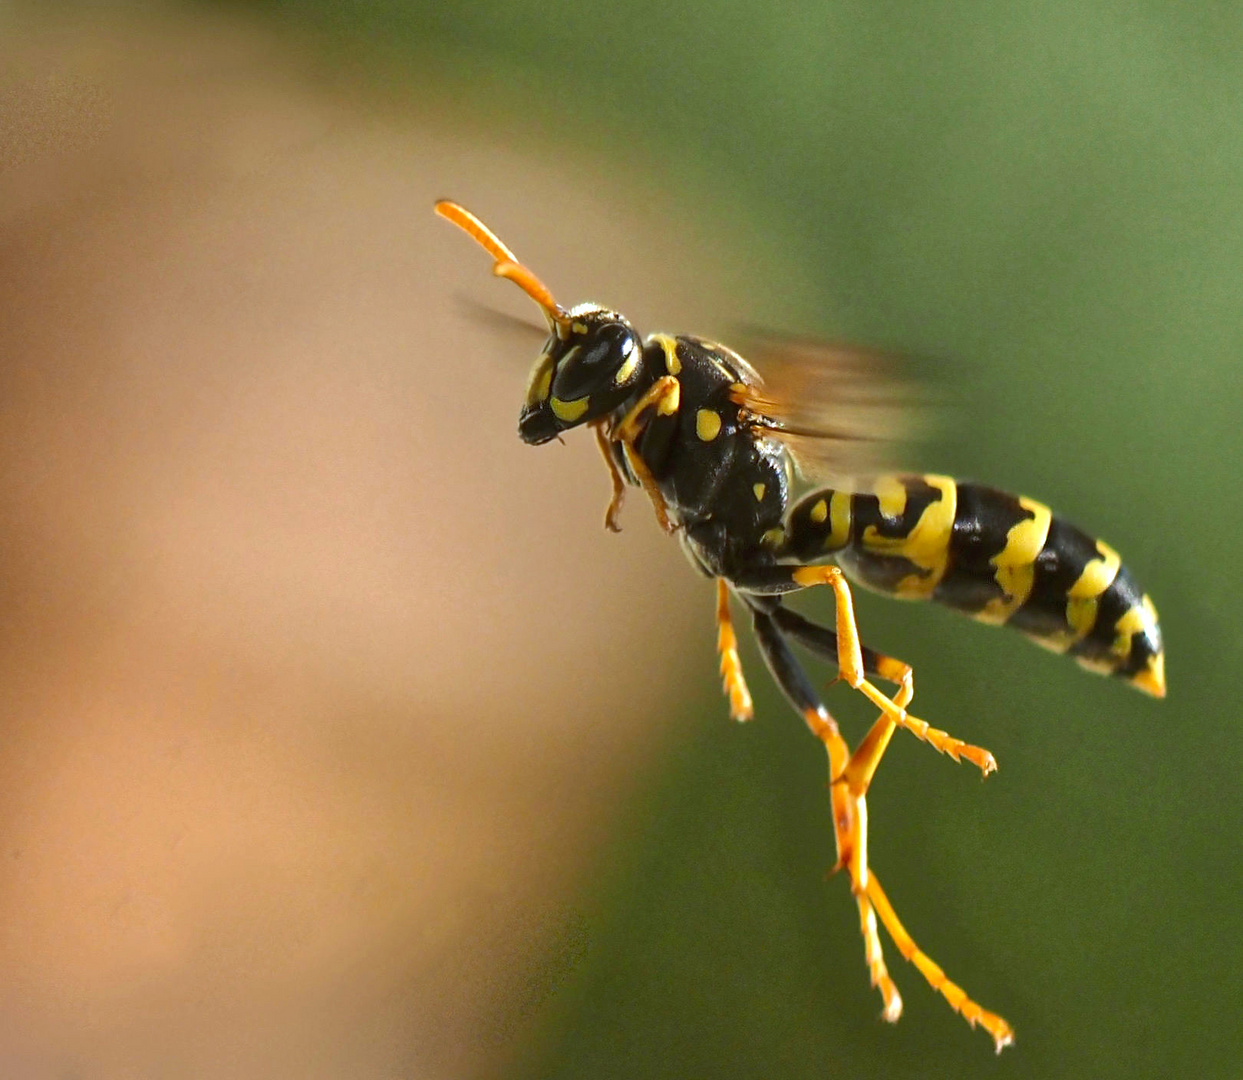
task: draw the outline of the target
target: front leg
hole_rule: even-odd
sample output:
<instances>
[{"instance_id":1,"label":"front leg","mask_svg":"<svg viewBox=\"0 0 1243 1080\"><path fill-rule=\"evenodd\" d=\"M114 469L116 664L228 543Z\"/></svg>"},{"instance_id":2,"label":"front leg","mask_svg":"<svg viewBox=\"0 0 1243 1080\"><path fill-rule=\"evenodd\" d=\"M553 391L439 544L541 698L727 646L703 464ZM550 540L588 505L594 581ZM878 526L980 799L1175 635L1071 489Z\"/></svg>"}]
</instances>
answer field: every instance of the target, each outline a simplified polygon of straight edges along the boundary
<instances>
[{"instance_id":1,"label":"front leg","mask_svg":"<svg viewBox=\"0 0 1243 1080\"><path fill-rule=\"evenodd\" d=\"M612 453L612 444L606 429L607 420L602 420L592 424L597 444L609 470L612 484L612 493L605 517L605 526L610 532L621 532L618 520L625 496L625 480Z\"/></svg>"},{"instance_id":2,"label":"front leg","mask_svg":"<svg viewBox=\"0 0 1243 1080\"><path fill-rule=\"evenodd\" d=\"M680 383L676 377L668 375L657 380L622 419L611 433L611 438L621 443L631 470L651 499L661 528L667 533L673 532L675 527L669 516L666 502L653 475L649 462L660 449L667 449L666 445L676 432L677 416L680 403ZM647 457L638 450L637 441L646 430L650 434L644 441ZM660 448L649 445L654 434L662 444ZM614 516L614 505L610 503L610 516ZM616 507L620 508L615 489Z\"/></svg>"}]
</instances>

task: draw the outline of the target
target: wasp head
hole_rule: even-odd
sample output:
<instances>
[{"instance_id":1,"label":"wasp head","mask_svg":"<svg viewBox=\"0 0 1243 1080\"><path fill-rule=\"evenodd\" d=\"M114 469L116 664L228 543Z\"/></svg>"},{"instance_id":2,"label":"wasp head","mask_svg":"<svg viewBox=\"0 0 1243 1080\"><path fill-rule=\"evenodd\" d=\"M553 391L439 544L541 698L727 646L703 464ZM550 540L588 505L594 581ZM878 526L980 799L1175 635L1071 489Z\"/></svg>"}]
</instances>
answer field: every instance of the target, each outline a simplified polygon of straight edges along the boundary
<instances>
[{"instance_id":1,"label":"wasp head","mask_svg":"<svg viewBox=\"0 0 1243 1080\"><path fill-rule=\"evenodd\" d=\"M535 446L549 441L564 431L608 414L632 395L642 375L642 344L634 327L619 313L587 303L570 310L564 323L555 323L544 349L532 368L519 421L520 438Z\"/></svg>"},{"instance_id":2,"label":"wasp head","mask_svg":"<svg viewBox=\"0 0 1243 1080\"><path fill-rule=\"evenodd\" d=\"M529 444L540 444L555 438L560 432L606 415L632 394L642 376L642 344L632 325L620 314L595 304L581 304L567 311L558 304L549 290L481 220L456 202L440 200L434 211L469 234L494 260L493 274L513 281L540 307L550 327L550 336L531 373L519 424L520 437Z\"/></svg>"}]
</instances>

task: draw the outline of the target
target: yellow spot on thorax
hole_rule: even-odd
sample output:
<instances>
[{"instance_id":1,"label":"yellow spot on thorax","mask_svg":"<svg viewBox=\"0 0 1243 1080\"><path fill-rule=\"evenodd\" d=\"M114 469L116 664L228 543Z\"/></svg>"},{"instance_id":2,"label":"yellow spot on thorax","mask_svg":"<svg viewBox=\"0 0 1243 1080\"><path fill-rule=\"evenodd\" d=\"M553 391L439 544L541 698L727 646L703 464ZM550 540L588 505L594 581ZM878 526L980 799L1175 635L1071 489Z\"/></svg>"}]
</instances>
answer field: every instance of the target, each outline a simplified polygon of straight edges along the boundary
<instances>
[{"instance_id":1,"label":"yellow spot on thorax","mask_svg":"<svg viewBox=\"0 0 1243 1080\"><path fill-rule=\"evenodd\" d=\"M762 501L766 490L766 484L758 482L752 486L753 493L757 501Z\"/></svg>"},{"instance_id":2,"label":"yellow spot on thorax","mask_svg":"<svg viewBox=\"0 0 1243 1080\"><path fill-rule=\"evenodd\" d=\"M701 409L697 411L696 422L696 432L700 440L707 442L714 440L720 433L722 423L720 415L709 409Z\"/></svg>"}]
</instances>

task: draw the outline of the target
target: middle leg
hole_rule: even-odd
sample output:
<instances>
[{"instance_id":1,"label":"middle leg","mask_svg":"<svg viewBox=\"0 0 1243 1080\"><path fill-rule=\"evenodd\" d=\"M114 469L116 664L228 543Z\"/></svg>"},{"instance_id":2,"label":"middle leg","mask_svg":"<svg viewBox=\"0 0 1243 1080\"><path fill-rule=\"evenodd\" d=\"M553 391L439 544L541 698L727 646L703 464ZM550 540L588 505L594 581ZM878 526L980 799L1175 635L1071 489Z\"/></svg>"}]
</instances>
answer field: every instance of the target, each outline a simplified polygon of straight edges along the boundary
<instances>
[{"instance_id":1,"label":"middle leg","mask_svg":"<svg viewBox=\"0 0 1243 1080\"><path fill-rule=\"evenodd\" d=\"M890 699L866 678L865 653L860 640L849 587L840 568L830 565L794 566L778 564L746 569L732 576L731 581L741 591L769 597L818 585L828 585L833 589L836 609L836 633L818 627L790 613L773 617L794 621L801 629L788 631L815 651L831 639L836 647L835 659L842 679L865 696L893 722L957 761L963 757L977 766L986 775L997 769L996 760L989 751L954 737L905 711L913 695L913 677L909 666L869 650L865 650L881 677L897 682L900 690Z\"/></svg>"},{"instance_id":2,"label":"middle leg","mask_svg":"<svg viewBox=\"0 0 1243 1080\"><path fill-rule=\"evenodd\" d=\"M717 603L718 649L720 657L720 670L725 690L729 698L731 719L742 722L749 720L753 717L753 702L743 674L730 608L730 593L728 584L724 578L717 578Z\"/></svg>"}]
</instances>

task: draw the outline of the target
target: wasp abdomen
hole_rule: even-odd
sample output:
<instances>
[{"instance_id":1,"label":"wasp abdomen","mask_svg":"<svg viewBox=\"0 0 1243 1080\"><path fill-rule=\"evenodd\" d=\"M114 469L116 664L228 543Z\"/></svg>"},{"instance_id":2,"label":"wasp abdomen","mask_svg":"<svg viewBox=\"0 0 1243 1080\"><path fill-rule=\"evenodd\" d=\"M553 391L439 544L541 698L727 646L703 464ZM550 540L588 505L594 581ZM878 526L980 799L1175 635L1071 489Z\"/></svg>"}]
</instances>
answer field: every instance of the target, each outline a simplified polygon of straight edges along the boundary
<instances>
[{"instance_id":1,"label":"wasp abdomen","mask_svg":"<svg viewBox=\"0 0 1243 1080\"><path fill-rule=\"evenodd\" d=\"M1042 646L1073 656L1084 668L1121 677L1152 695L1164 696L1164 660L1157 612L1112 548L1051 513L1042 503L985 486L933 474L877 477L863 493L825 489L809 494L791 509L781 554L805 561L831 556L861 584L898 598L931 599L993 624L1014 626Z\"/></svg>"}]
</instances>

